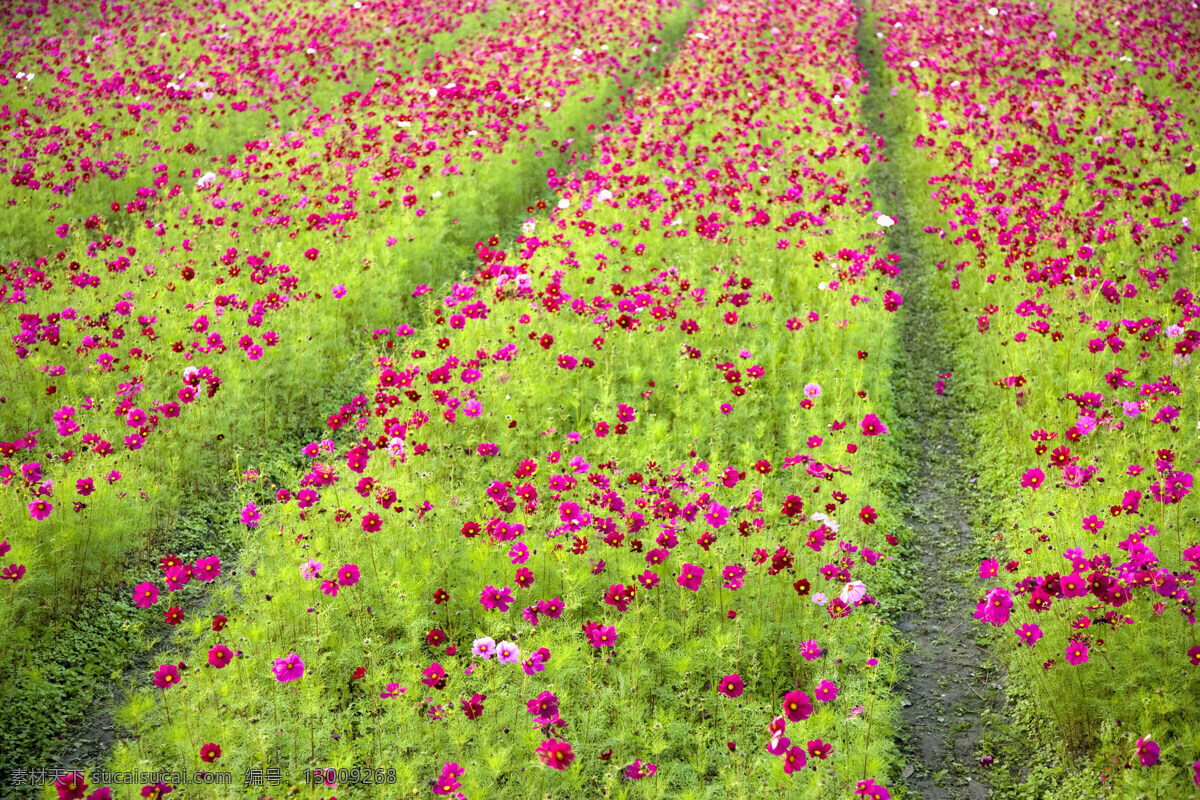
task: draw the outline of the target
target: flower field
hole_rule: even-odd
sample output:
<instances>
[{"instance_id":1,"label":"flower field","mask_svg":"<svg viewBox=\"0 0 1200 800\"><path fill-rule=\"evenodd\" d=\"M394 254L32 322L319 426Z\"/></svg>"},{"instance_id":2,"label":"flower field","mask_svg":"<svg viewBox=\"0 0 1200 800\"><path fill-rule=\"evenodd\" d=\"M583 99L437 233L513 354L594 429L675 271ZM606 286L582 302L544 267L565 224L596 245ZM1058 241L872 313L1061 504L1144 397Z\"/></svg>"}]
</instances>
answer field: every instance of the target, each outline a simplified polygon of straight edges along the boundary
<instances>
[{"instance_id":1,"label":"flower field","mask_svg":"<svg viewBox=\"0 0 1200 800\"><path fill-rule=\"evenodd\" d=\"M1191 797L1200 792L1200 636L1194 627L1200 540L1192 473L1200 462L1198 250L1188 217L1200 192L1193 147L1200 13L1191 2L1059 4L817 0L458 0L38 2L6 6L0 84L0 524L1 797L24 798L298 797L1049 798Z\"/></svg>"}]
</instances>

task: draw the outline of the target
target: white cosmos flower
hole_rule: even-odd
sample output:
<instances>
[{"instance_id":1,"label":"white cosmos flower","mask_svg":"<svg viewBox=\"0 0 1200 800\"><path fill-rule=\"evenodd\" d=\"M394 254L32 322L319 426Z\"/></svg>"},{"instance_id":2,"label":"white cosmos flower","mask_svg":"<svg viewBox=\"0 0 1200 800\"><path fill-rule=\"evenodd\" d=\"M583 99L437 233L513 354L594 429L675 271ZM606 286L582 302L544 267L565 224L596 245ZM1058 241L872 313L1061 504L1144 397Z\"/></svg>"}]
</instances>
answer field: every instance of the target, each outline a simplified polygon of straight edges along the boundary
<instances>
[{"instance_id":1,"label":"white cosmos flower","mask_svg":"<svg viewBox=\"0 0 1200 800\"><path fill-rule=\"evenodd\" d=\"M882 227L890 227L895 224L895 220L887 215L880 214L877 220L877 224Z\"/></svg>"}]
</instances>

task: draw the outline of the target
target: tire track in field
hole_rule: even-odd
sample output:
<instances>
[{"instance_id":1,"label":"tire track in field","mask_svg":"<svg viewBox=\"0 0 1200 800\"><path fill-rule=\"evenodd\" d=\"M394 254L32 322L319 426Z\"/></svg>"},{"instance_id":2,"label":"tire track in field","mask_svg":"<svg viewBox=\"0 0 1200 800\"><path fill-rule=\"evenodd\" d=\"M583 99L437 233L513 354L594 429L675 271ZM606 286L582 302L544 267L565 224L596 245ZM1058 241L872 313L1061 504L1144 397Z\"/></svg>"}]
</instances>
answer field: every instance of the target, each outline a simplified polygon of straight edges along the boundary
<instances>
[{"instance_id":1,"label":"tire track in field","mask_svg":"<svg viewBox=\"0 0 1200 800\"><path fill-rule=\"evenodd\" d=\"M986 719L998 709L1001 678L984 665L989 653L975 641L973 619L977 562L970 516L980 499L970 473L969 454L973 448L966 402L954 394L952 378L945 396L934 393L935 380L955 370L953 334L941 323L950 313L931 286L935 271L921 251L917 206L911 200L922 187L909 181L895 162L874 161L868 171L877 209L897 220L887 233L887 250L901 255L900 285L905 301L898 321L904 349L893 371L908 471L901 498L910 539L906 544L907 558L916 573L910 609L899 618L897 628L909 644L904 677L898 687L903 696L900 750L907 761L900 775L909 792L926 800L983 800L990 792L978 752L987 727ZM894 103L885 66L876 52L875 26L863 0L856 0L861 12L856 55L870 77L870 90L863 103L863 124L884 140L889 149L906 146L898 122L885 112Z\"/></svg>"}]
</instances>

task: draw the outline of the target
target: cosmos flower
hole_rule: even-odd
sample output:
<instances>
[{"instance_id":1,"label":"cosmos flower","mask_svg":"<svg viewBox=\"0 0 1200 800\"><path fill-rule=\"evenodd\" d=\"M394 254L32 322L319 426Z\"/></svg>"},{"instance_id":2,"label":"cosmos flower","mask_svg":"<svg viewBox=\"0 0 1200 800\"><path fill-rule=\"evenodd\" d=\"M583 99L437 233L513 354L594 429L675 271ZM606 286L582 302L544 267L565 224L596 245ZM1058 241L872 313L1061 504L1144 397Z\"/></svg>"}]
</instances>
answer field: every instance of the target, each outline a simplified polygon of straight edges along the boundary
<instances>
[{"instance_id":1,"label":"cosmos flower","mask_svg":"<svg viewBox=\"0 0 1200 800\"><path fill-rule=\"evenodd\" d=\"M1076 641L1070 641L1066 648L1065 657L1068 663L1072 665L1080 665L1088 662L1088 648L1086 644Z\"/></svg>"},{"instance_id":2,"label":"cosmos flower","mask_svg":"<svg viewBox=\"0 0 1200 800\"><path fill-rule=\"evenodd\" d=\"M496 641L490 637L483 637L474 640L472 647L472 654L487 660L496 654Z\"/></svg>"},{"instance_id":3,"label":"cosmos flower","mask_svg":"<svg viewBox=\"0 0 1200 800\"><path fill-rule=\"evenodd\" d=\"M156 671L152 679L153 685L163 690L176 685L180 682L180 673L178 667L173 664L162 664Z\"/></svg>"},{"instance_id":4,"label":"cosmos flower","mask_svg":"<svg viewBox=\"0 0 1200 800\"><path fill-rule=\"evenodd\" d=\"M814 695L817 700L827 703L835 701L838 695L838 691L834 683L822 679L814 691Z\"/></svg>"},{"instance_id":5,"label":"cosmos flower","mask_svg":"<svg viewBox=\"0 0 1200 800\"><path fill-rule=\"evenodd\" d=\"M542 742L535 751L543 763L555 770L566 770L576 757L569 743L551 738Z\"/></svg>"},{"instance_id":6,"label":"cosmos flower","mask_svg":"<svg viewBox=\"0 0 1200 800\"><path fill-rule=\"evenodd\" d=\"M1153 766L1159 762L1159 745L1152 740L1147 735L1138 739L1136 743L1135 750L1137 756L1142 766Z\"/></svg>"},{"instance_id":7,"label":"cosmos flower","mask_svg":"<svg viewBox=\"0 0 1200 800\"><path fill-rule=\"evenodd\" d=\"M519 649L513 642L503 641L497 645L496 652L498 664L510 664L517 663L520 659L520 653Z\"/></svg>"},{"instance_id":8,"label":"cosmos flower","mask_svg":"<svg viewBox=\"0 0 1200 800\"><path fill-rule=\"evenodd\" d=\"M159 589L154 583L148 582L142 582L135 587L133 591L133 602L140 608L146 608L157 603L159 595Z\"/></svg>"},{"instance_id":9,"label":"cosmos flower","mask_svg":"<svg viewBox=\"0 0 1200 800\"><path fill-rule=\"evenodd\" d=\"M783 711L788 721L797 722L806 720L813 713L813 707L807 694L798 690L794 690L785 694L783 701Z\"/></svg>"},{"instance_id":10,"label":"cosmos flower","mask_svg":"<svg viewBox=\"0 0 1200 800\"><path fill-rule=\"evenodd\" d=\"M678 585L694 592L700 589L701 584L705 570L700 566L686 563L682 566L680 575L677 578Z\"/></svg>"},{"instance_id":11,"label":"cosmos flower","mask_svg":"<svg viewBox=\"0 0 1200 800\"><path fill-rule=\"evenodd\" d=\"M736 673L723 677L718 685L718 691L730 698L736 698L742 696L744 689L744 684L740 676Z\"/></svg>"},{"instance_id":12,"label":"cosmos flower","mask_svg":"<svg viewBox=\"0 0 1200 800\"><path fill-rule=\"evenodd\" d=\"M208 652L207 660L210 665L218 669L222 669L230 663L233 657L233 652L225 645L218 644L211 648Z\"/></svg>"},{"instance_id":13,"label":"cosmos flower","mask_svg":"<svg viewBox=\"0 0 1200 800\"><path fill-rule=\"evenodd\" d=\"M278 682L289 682L298 679L304 674L305 666L300 657L293 652L284 657L275 659L273 665L272 670Z\"/></svg>"}]
</instances>

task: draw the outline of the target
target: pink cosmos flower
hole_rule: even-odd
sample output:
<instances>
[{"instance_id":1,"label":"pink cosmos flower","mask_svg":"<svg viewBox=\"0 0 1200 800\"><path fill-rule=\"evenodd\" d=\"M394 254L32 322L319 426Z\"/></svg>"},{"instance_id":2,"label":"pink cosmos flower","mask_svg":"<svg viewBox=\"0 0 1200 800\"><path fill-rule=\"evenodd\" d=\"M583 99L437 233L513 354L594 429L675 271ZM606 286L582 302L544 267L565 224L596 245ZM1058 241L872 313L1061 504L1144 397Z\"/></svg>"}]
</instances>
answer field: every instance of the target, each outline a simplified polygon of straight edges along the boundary
<instances>
[{"instance_id":1,"label":"pink cosmos flower","mask_svg":"<svg viewBox=\"0 0 1200 800\"><path fill-rule=\"evenodd\" d=\"M337 574L338 584L343 587L349 587L354 585L358 582L360 575L359 569L356 565L348 564L340 568Z\"/></svg>"},{"instance_id":2,"label":"pink cosmos flower","mask_svg":"<svg viewBox=\"0 0 1200 800\"><path fill-rule=\"evenodd\" d=\"M497 661L501 664L508 664L517 663L520 659L520 652L518 647L514 643L507 641L501 641L496 648Z\"/></svg>"},{"instance_id":3,"label":"pink cosmos flower","mask_svg":"<svg viewBox=\"0 0 1200 800\"><path fill-rule=\"evenodd\" d=\"M553 738L542 742L536 750L537 754L542 762L553 769L564 770L568 768L575 757L571 745L564 741L558 741Z\"/></svg>"},{"instance_id":4,"label":"pink cosmos flower","mask_svg":"<svg viewBox=\"0 0 1200 800\"><path fill-rule=\"evenodd\" d=\"M804 768L807 764L807 757L803 749L797 746L789 748L783 755L783 767L786 774L790 775Z\"/></svg>"},{"instance_id":5,"label":"pink cosmos flower","mask_svg":"<svg viewBox=\"0 0 1200 800\"><path fill-rule=\"evenodd\" d=\"M251 501L242 509L240 514L241 522L249 527L253 527L257 526L262 516L256 504Z\"/></svg>"},{"instance_id":6,"label":"pink cosmos flower","mask_svg":"<svg viewBox=\"0 0 1200 800\"><path fill-rule=\"evenodd\" d=\"M876 415L872 413L868 413L864 417L861 423L862 434L869 437L888 434L888 429Z\"/></svg>"},{"instance_id":7,"label":"pink cosmos flower","mask_svg":"<svg viewBox=\"0 0 1200 800\"><path fill-rule=\"evenodd\" d=\"M785 695L783 701L784 716L791 722L799 722L808 719L813 711L813 707L807 694L798 690L794 690Z\"/></svg>"},{"instance_id":8,"label":"pink cosmos flower","mask_svg":"<svg viewBox=\"0 0 1200 800\"><path fill-rule=\"evenodd\" d=\"M218 669L222 669L232 661L233 653L227 646L218 644L209 650L207 658L209 664Z\"/></svg>"},{"instance_id":9,"label":"pink cosmos flower","mask_svg":"<svg viewBox=\"0 0 1200 800\"><path fill-rule=\"evenodd\" d=\"M445 670L439 662L432 662L422 673L422 683L430 688L435 688L445 677Z\"/></svg>"},{"instance_id":10,"label":"pink cosmos flower","mask_svg":"<svg viewBox=\"0 0 1200 800\"><path fill-rule=\"evenodd\" d=\"M736 698L742 695L744 691L744 683L739 674L735 673L726 676L719 681L718 691L730 698Z\"/></svg>"},{"instance_id":11,"label":"pink cosmos flower","mask_svg":"<svg viewBox=\"0 0 1200 800\"><path fill-rule=\"evenodd\" d=\"M180 675L178 667L173 664L162 664L156 671L152 679L153 685L164 690L180 683Z\"/></svg>"},{"instance_id":12,"label":"pink cosmos flower","mask_svg":"<svg viewBox=\"0 0 1200 800\"><path fill-rule=\"evenodd\" d=\"M514 601L510 587L506 586L499 590L490 584L481 592L480 603L486 608L490 610L498 609L502 612L507 612L510 606Z\"/></svg>"},{"instance_id":13,"label":"pink cosmos flower","mask_svg":"<svg viewBox=\"0 0 1200 800\"><path fill-rule=\"evenodd\" d=\"M54 506L49 502L43 499L39 499L33 501L28 504L28 508L31 518L40 521L46 519L53 510Z\"/></svg>"},{"instance_id":14,"label":"pink cosmos flower","mask_svg":"<svg viewBox=\"0 0 1200 800\"><path fill-rule=\"evenodd\" d=\"M220 559L216 555L197 559L194 571L195 577L202 582L210 582L220 576Z\"/></svg>"},{"instance_id":15,"label":"pink cosmos flower","mask_svg":"<svg viewBox=\"0 0 1200 800\"><path fill-rule=\"evenodd\" d=\"M822 680L814 691L814 695L818 701L829 703L837 700L838 690L833 682L826 680Z\"/></svg>"},{"instance_id":16,"label":"pink cosmos flower","mask_svg":"<svg viewBox=\"0 0 1200 800\"><path fill-rule=\"evenodd\" d=\"M1158 763L1160 751L1158 744L1151 740L1147 735L1138 739L1136 743L1136 754L1142 766L1153 766Z\"/></svg>"},{"instance_id":17,"label":"pink cosmos flower","mask_svg":"<svg viewBox=\"0 0 1200 800\"><path fill-rule=\"evenodd\" d=\"M1025 623L1015 630L1017 636L1021 639L1022 643L1031 647L1035 645L1038 640L1044 635L1038 625L1031 623Z\"/></svg>"},{"instance_id":18,"label":"pink cosmos flower","mask_svg":"<svg viewBox=\"0 0 1200 800\"><path fill-rule=\"evenodd\" d=\"M860 581L853 581L845 585L839 597L845 603L849 605L856 605L865 595L865 585Z\"/></svg>"},{"instance_id":19,"label":"pink cosmos flower","mask_svg":"<svg viewBox=\"0 0 1200 800\"><path fill-rule=\"evenodd\" d=\"M1041 469L1035 467L1025 472L1021 480L1020 486L1036 490L1044 483L1045 476Z\"/></svg>"},{"instance_id":20,"label":"pink cosmos flower","mask_svg":"<svg viewBox=\"0 0 1200 800\"><path fill-rule=\"evenodd\" d=\"M1074 665L1086 664L1088 660L1088 649L1087 645L1077 641L1072 641L1066 646L1065 656L1068 663Z\"/></svg>"},{"instance_id":21,"label":"pink cosmos flower","mask_svg":"<svg viewBox=\"0 0 1200 800\"><path fill-rule=\"evenodd\" d=\"M279 682L289 682L300 678L304 673L305 667L300 657L292 651L285 657L275 659L272 670L276 678Z\"/></svg>"},{"instance_id":22,"label":"pink cosmos flower","mask_svg":"<svg viewBox=\"0 0 1200 800\"><path fill-rule=\"evenodd\" d=\"M701 585L704 572L704 568L700 566L686 563L682 567L680 575L677 578L677 584L692 591L698 591Z\"/></svg>"},{"instance_id":23,"label":"pink cosmos flower","mask_svg":"<svg viewBox=\"0 0 1200 800\"><path fill-rule=\"evenodd\" d=\"M151 582L143 582L136 586L133 591L133 599L138 608L147 608L152 605L156 604L159 596L159 591L156 585Z\"/></svg>"}]
</instances>

